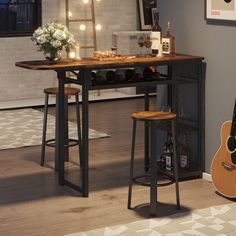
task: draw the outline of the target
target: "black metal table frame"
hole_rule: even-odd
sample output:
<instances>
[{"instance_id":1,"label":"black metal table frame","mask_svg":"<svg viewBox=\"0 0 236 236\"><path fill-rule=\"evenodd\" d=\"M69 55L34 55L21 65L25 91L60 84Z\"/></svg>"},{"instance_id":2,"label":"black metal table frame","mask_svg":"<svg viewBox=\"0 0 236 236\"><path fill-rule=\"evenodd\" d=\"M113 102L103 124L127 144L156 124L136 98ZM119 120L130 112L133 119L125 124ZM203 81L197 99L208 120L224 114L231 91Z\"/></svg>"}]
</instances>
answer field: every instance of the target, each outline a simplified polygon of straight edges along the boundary
<instances>
[{"instance_id":1,"label":"black metal table frame","mask_svg":"<svg viewBox=\"0 0 236 236\"><path fill-rule=\"evenodd\" d=\"M91 86L91 71L94 70L110 69L123 68L127 68L127 65L108 65L92 68L82 68L71 70L73 72L79 70L79 75L77 79L68 78L65 73L69 70L61 69L56 70L57 74L59 91L59 98L57 126L61 132L57 132L56 143L56 153L58 153L58 157L59 167L58 171L59 177L59 185L66 185L82 193L83 197L89 197L89 141L88 143L89 105L88 96L89 90L94 90L112 88L132 87L139 86L151 86L161 84L168 84L170 88L173 92L175 86L170 86L178 83L178 67L176 71L174 66L186 61L175 61L173 62L160 62L140 63L137 65L130 65L130 67L136 67L159 66L161 65L168 66L168 74L169 78L164 80L147 81L119 84L121 83L96 86ZM64 90L65 84L69 83L78 84L82 86L82 140L81 144L82 148L81 153L83 162L81 170L82 172L82 185L80 186L71 182L65 178L65 168L64 164L65 146L65 132L63 128L65 120L65 106L64 101L65 97ZM145 132L145 166L147 171L149 158L149 137L148 130L146 127ZM202 69L203 62L200 60L196 60L189 63L198 63L198 72L197 79L200 80L205 76ZM145 92L145 98L144 109L148 111L149 105L148 92ZM201 132L199 132L199 142L203 142L201 139L204 134L204 126L199 120L199 125L201 125ZM156 199L153 199L153 194L150 195L152 196L151 203L151 211L156 210ZM151 193L155 192L156 185L151 185ZM199 114L200 120L204 117L203 113ZM177 105L173 103L173 110L175 111ZM202 151L204 151L204 143L202 143ZM199 83L199 90L202 85L202 83ZM152 166L150 166L150 171L153 172ZM199 95L200 97L200 92L198 90ZM172 96L175 96L174 92ZM200 105L204 107L204 104Z\"/></svg>"}]
</instances>

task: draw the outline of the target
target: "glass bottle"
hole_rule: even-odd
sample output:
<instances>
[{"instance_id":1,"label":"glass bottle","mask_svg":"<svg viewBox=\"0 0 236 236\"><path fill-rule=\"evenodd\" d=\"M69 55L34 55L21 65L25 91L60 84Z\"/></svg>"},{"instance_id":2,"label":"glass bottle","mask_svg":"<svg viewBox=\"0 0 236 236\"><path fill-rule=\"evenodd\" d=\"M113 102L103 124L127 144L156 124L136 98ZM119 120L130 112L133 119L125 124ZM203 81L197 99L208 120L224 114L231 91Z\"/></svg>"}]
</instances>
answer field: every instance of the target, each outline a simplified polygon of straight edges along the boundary
<instances>
[{"instance_id":1,"label":"glass bottle","mask_svg":"<svg viewBox=\"0 0 236 236\"><path fill-rule=\"evenodd\" d=\"M167 170L171 171L173 167L173 150L172 135L173 134L169 133L167 135L167 147L165 155L166 160L165 164L166 162L166 170Z\"/></svg>"},{"instance_id":2,"label":"glass bottle","mask_svg":"<svg viewBox=\"0 0 236 236\"><path fill-rule=\"evenodd\" d=\"M188 169L190 166L191 150L188 144L188 140L187 135L186 133L183 133L182 138L182 143L180 147L180 168L184 169Z\"/></svg>"},{"instance_id":3,"label":"glass bottle","mask_svg":"<svg viewBox=\"0 0 236 236\"><path fill-rule=\"evenodd\" d=\"M165 36L163 36L162 41L162 53L168 55L175 55L175 38L173 34L171 32L171 28L169 20L167 23L167 30Z\"/></svg>"},{"instance_id":4,"label":"glass bottle","mask_svg":"<svg viewBox=\"0 0 236 236\"><path fill-rule=\"evenodd\" d=\"M152 54L157 55L158 55L161 43L162 32L161 28L159 24L159 14L157 11L154 16L154 24L151 30L151 34L152 44L151 49L152 47Z\"/></svg>"}]
</instances>

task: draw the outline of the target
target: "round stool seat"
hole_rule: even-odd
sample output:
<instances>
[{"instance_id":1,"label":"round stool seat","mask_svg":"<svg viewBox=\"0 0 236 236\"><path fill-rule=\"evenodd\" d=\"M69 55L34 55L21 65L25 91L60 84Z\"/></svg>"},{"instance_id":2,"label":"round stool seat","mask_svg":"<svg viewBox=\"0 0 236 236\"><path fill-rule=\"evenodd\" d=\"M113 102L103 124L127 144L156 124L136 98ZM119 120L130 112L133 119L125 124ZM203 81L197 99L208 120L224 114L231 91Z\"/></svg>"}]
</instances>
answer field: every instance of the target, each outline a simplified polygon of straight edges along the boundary
<instances>
[{"instance_id":1,"label":"round stool seat","mask_svg":"<svg viewBox=\"0 0 236 236\"><path fill-rule=\"evenodd\" d=\"M136 120L149 121L168 120L175 119L177 114L169 112L155 111L142 111L140 112L135 112L131 114L131 117Z\"/></svg>"},{"instance_id":2,"label":"round stool seat","mask_svg":"<svg viewBox=\"0 0 236 236\"><path fill-rule=\"evenodd\" d=\"M72 95L76 95L80 93L80 89L71 87L65 87L65 95L72 96ZM51 87L53 88L48 88L44 89L44 93L47 94L54 94L54 95L58 94L59 90L57 87Z\"/></svg>"}]
</instances>

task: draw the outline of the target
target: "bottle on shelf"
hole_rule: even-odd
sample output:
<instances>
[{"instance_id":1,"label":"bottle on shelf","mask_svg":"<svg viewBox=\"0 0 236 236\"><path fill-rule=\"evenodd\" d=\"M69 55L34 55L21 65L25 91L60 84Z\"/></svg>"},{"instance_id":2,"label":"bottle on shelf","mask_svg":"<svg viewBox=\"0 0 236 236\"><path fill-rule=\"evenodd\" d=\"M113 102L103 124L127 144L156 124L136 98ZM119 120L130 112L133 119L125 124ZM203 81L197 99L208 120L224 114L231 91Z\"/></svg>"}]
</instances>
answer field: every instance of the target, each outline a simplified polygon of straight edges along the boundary
<instances>
[{"instance_id":1,"label":"bottle on shelf","mask_svg":"<svg viewBox=\"0 0 236 236\"><path fill-rule=\"evenodd\" d=\"M166 170L167 170L171 171L173 167L173 150L172 135L173 134L169 133L167 135L167 148L165 156L166 156Z\"/></svg>"},{"instance_id":2,"label":"bottle on shelf","mask_svg":"<svg viewBox=\"0 0 236 236\"><path fill-rule=\"evenodd\" d=\"M179 161L180 163L179 164L181 169L188 169L190 166L191 150L188 143L188 138L186 133L183 133L182 135L180 149L179 157L180 155Z\"/></svg>"},{"instance_id":3,"label":"bottle on shelf","mask_svg":"<svg viewBox=\"0 0 236 236\"><path fill-rule=\"evenodd\" d=\"M151 30L151 34L152 46L151 44L152 54L153 54L157 56L160 55L160 51L163 51L161 50L162 36L162 30L159 24L159 14L157 11L154 16L154 24Z\"/></svg>"},{"instance_id":4,"label":"bottle on shelf","mask_svg":"<svg viewBox=\"0 0 236 236\"><path fill-rule=\"evenodd\" d=\"M167 29L166 34L167 35L163 36L162 41L162 53L168 55L175 55L175 38L173 34L171 32L171 26L169 20L167 23Z\"/></svg>"},{"instance_id":5,"label":"bottle on shelf","mask_svg":"<svg viewBox=\"0 0 236 236\"><path fill-rule=\"evenodd\" d=\"M167 140L164 144L163 153L160 158L160 168L162 169L166 169L166 155L168 147L167 148L168 144L167 146Z\"/></svg>"}]
</instances>

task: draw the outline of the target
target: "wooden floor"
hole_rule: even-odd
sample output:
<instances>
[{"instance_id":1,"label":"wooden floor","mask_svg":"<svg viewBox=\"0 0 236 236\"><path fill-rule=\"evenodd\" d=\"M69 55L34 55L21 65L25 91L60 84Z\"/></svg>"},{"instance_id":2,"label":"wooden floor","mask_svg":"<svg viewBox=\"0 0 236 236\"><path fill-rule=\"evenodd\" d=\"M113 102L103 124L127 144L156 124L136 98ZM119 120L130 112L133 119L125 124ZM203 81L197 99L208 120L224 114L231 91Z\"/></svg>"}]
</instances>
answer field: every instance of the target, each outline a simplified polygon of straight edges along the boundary
<instances>
[{"instance_id":1,"label":"wooden floor","mask_svg":"<svg viewBox=\"0 0 236 236\"><path fill-rule=\"evenodd\" d=\"M40 146L0 151L0 236L23 235L62 235L91 229L149 218L147 204L141 205L133 210L127 210L127 195L128 169L130 156L131 124L129 113L143 109L143 99L138 99L107 102L92 103L90 107L90 127L111 134L110 138L99 139L90 141L90 198L82 198L79 194L68 188L57 184L57 175L53 170L53 148L47 148L47 164L45 168L39 165L40 155ZM188 212L194 209L229 203L230 201L215 194L211 184L206 181L200 179L180 183L180 188L182 209ZM175 199L174 186L158 188L158 199L160 203L158 211L158 217L175 213ZM133 206L149 202L149 189L145 187L135 186L133 198ZM76 182L79 178L77 174L79 170L76 164L78 157L77 149L75 146L71 152L72 163L67 166L70 177ZM136 170L142 171L142 156L143 144L142 129L140 125L138 134L137 161ZM71 105L70 110L71 120L75 120L75 114ZM54 108L50 108L50 112L54 113Z\"/></svg>"}]
</instances>

